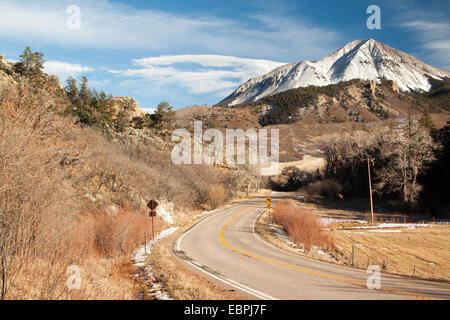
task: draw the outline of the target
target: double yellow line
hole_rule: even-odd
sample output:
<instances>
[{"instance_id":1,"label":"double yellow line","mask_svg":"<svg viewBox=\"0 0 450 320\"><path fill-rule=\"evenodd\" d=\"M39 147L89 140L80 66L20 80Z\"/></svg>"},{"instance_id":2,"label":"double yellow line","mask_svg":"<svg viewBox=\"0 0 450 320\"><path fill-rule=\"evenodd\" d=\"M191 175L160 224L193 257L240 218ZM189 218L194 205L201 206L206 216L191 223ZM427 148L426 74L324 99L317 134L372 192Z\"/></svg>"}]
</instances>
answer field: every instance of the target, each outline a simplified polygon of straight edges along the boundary
<instances>
[{"instance_id":1,"label":"double yellow line","mask_svg":"<svg viewBox=\"0 0 450 320\"><path fill-rule=\"evenodd\" d=\"M364 283L360 282L342 278L313 271L289 265L268 259L261 257L256 256L252 254L239 249L233 246L226 241L224 237L224 233L228 226L238 217L244 213L252 207L247 207L241 211L236 214L228 220L222 228L219 235L220 241L227 247L234 251L254 259L267 263L288 269L297 271L327 279L334 280L366 288L368 286ZM379 288L383 291L389 293L406 296L417 299L426 300L438 300L438 299L427 297L422 296L411 293L401 291L387 288Z\"/></svg>"}]
</instances>

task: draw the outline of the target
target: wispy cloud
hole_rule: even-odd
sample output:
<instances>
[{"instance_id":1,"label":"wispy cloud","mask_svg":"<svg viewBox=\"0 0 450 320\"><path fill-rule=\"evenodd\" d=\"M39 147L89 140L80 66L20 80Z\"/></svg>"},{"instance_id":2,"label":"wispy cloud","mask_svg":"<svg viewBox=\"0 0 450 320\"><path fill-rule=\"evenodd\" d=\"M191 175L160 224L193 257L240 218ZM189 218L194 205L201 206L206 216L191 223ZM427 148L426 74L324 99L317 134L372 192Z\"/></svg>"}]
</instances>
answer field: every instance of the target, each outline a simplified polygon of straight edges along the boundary
<instances>
[{"instance_id":1,"label":"wispy cloud","mask_svg":"<svg viewBox=\"0 0 450 320\"><path fill-rule=\"evenodd\" d=\"M450 20L448 10L444 9L448 4L441 3L443 11L439 11L436 7L431 8L419 6L417 2L411 1L404 1L397 5L400 13L397 17L397 25L401 28L412 32L413 36L412 41L418 43L423 55L433 64L450 70Z\"/></svg>"},{"instance_id":2,"label":"wispy cloud","mask_svg":"<svg viewBox=\"0 0 450 320\"><path fill-rule=\"evenodd\" d=\"M80 75L86 73L94 71L94 69L89 67L78 64L73 64L65 62L59 61L48 61L44 63L44 72L49 74L58 76L59 80L63 82L70 76L76 78Z\"/></svg>"},{"instance_id":3,"label":"wispy cloud","mask_svg":"<svg viewBox=\"0 0 450 320\"><path fill-rule=\"evenodd\" d=\"M289 17L256 15L248 17L252 27L237 20L227 19L206 15L194 16L175 14L153 10L143 10L119 3L105 0L91 1L81 0L76 2L81 10L81 28L77 30L69 30L66 25L69 16L66 12L67 7L74 1L39 0L15 0L13 1L2 1L0 16L0 35L7 38L22 39L39 39L39 43L56 44L72 47L78 47L124 49L141 49L175 53L189 52L200 53L215 53L245 56L257 58L266 57L294 61L319 58L329 53L335 46L340 37L338 32L309 24L305 19L290 19ZM293 52L300 52L298 57L291 56Z\"/></svg>"},{"instance_id":4,"label":"wispy cloud","mask_svg":"<svg viewBox=\"0 0 450 320\"><path fill-rule=\"evenodd\" d=\"M432 60L439 62L439 64L450 70L450 21L444 22L435 22L423 20L412 21L403 23L402 26L414 30L418 36L422 43L421 47L425 50L431 51Z\"/></svg>"},{"instance_id":5,"label":"wispy cloud","mask_svg":"<svg viewBox=\"0 0 450 320\"><path fill-rule=\"evenodd\" d=\"M144 79L146 83L139 82L141 86L146 85L157 86L161 87L178 85L187 88L188 92L192 94L202 94L206 93L219 94L229 93L233 90L241 83L252 77L262 75L285 63L266 60L239 58L239 57L216 55L167 55L169 56L152 57L134 60L133 62L136 68L121 71L113 70L109 72L128 78L137 78Z\"/></svg>"}]
</instances>

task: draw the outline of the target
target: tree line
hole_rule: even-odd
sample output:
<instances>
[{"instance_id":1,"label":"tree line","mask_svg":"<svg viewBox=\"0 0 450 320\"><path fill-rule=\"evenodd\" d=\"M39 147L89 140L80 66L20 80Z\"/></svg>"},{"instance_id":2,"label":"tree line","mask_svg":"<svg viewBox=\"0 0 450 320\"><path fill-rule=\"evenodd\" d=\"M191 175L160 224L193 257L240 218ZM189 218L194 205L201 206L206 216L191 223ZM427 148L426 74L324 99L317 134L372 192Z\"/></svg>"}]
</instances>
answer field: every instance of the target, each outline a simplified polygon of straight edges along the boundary
<instances>
[{"instance_id":1,"label":"tree line","mask_svg":"<svg viewBox=\"0 0 450 320\"><path fill-rule=\"evenodd\" d=\"M87 77L83 76L79 83L74 77L69 77L66 81L65 87L62 93L67 100L66 114L76 117L78 122L85 125L98 127L102 129L110 128L116 131L122 131L127 127L131 126L140 129L147 127L161 130L164 129L173 129L175 125L175 112L172 106L167 102L161 102L153 114L147 114L142 117L136 117L130 121L124 118L124 110L114 110L112 101L113 96L89 87ZM56 77L48 77L43 71L45 62L43 53L39 52L33 52L28 45L20 56L20 61L14 64L15 73L31 82L34 87L38 90L46 86L60 87Z\"/></svg>"},{"instance_id":2,"label":"tree line","mask_svg":"<svg viewBox=\"0 0 450 320\"><path fill-rule=\"evenodd\" d=\"M358 131L346 134L333 135L323 138L320 144L320 148L323 152L327 162L324 174L324 179L334 179L341 184L345 193L355 196L368 196L368 167L372 173L374 191L380 198L397 200L403 209L411 210L422 206L432 209L434 214L449 204L448 195L450 191L445 180L449 175L449 125L439 131L426 126L423 117L419 120L415 120L409 115L405 124L399 128L374 128L369 131Z\"/></svg>"}]
</instances>

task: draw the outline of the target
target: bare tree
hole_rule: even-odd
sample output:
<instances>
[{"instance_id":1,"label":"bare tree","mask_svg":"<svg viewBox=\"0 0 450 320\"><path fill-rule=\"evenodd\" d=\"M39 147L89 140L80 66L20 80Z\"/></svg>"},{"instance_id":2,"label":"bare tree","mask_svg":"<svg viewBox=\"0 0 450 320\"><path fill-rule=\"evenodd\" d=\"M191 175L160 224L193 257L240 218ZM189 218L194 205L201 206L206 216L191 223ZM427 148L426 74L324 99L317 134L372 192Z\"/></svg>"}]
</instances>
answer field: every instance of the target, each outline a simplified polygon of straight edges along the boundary
<instances>
[{"instance_id":1,"label":"bare tree","mask_svg":"<svg viewBox=\"0 0 450 320\"><path fill-rule=\"evenodd\" d=\"M412 205L417 199L422 187L417 180L419 175L425 168L430 161L434 160L434 150L437 146L433 141L427 130L421 126L416 121L409 119L405 129L393 133L389 136L385 135L382 143L378 143L380 159L385 165L376 170L377 180L376 189L380 192L399 192L404 204Z\"/></svg>"}]
</instances>

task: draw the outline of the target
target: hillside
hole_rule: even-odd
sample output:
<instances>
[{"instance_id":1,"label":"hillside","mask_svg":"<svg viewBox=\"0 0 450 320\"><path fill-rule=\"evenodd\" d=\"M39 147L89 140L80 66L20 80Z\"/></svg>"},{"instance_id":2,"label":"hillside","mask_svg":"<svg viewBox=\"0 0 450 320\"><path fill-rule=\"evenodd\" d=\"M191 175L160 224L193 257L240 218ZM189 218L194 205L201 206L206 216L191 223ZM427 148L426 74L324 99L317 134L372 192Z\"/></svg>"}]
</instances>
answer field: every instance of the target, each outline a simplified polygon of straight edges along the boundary
<instances>
[{"instance_id":1,"label":"hillside","mask_svg":"<svg viewBox=\"0 0 450 320\"><path fill-rule=\"evenodd\" d=\"M159 203L156 225L158 230L172 223L189 220L195 211L210 207L209 196L212 188L226 184L225 177L209 166L179 166L172 164L167 146L170 141L170 130L162 128L139 128L132 112L139 109L132 98L95 99L94 90L88 100L93 103L87 107L66 92L56 77L49 76L37 69L31 69L25 74L18 71L19 64L1 61L0 69L0 182L0 251L2 283L1 299L134 299L138 289L130 274L134 272L130 266L131 254L143 242L151 227L146 205L149 199L156 199ZM66 286L66 270L72 263L83 269L84 285L81 290L69 291ZM118 126L117 118L131 121ZM224 193L217 201L224 201L229 195ZM81 113L94 106L98 108L89 113ZM75 112L87 116L83 118L75 116ZM163 145L154 144L159 140Z\"/></svg>"},{"instance_id":2,"label":"hillside","mask_svg":"<svg viewBox=\"0 0 450 320\"><path fill-rule=\"evenodd\" d=\"M448 81L435 81L433 89L427 93L401 91L394 81L383 81L378 84L374 81L353 80L321 87L312 87L293 89L263 98L258 101L231 107L208 106L185 108L177 111L177 122L179 126L192 125L192 120L202 120L205 127L212 127L224 130L228 128L259 128L263 126L280 129L280 161L299 161L306 155L320 156L315 141L320 136L337 132L345 132L373 126L384 126L395 125L405 121L409 112L416 117L420 117L425 110L430 110L431 119L438 128L443 127L450 118L450 95L446 88Z\"/></svg>"}]
</instances>

